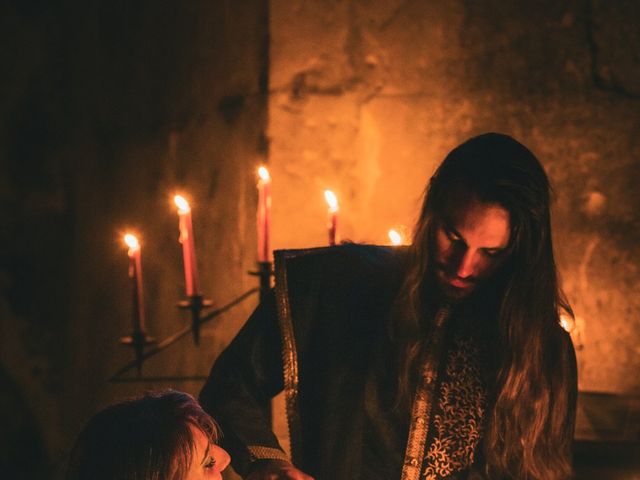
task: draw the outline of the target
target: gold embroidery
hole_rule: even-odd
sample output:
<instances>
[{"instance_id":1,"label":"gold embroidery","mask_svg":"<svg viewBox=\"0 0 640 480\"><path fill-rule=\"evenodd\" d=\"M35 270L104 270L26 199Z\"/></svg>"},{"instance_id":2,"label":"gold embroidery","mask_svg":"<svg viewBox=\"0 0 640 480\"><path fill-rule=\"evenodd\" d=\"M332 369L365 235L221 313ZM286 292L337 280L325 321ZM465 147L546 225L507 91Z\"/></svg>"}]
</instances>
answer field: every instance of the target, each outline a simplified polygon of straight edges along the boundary
<instances>
[{"instance_id":1,"label":"gold embroidery","mask_svg":"<svg viewBox=\"0 0 640 480\"><path fill-rule=\"evenodd\" d=\"M275 253L275 269L276 283L275 288L282 342L283 376L287 422L290 440L291 455L294 460L302 459L301 422L298 401L298 389L299 385L298 372L298 362L297 351L289 298L287 263L298 255L305 252L301 250L296 251L280 251Z\"/></svg>"},{"instance_id":2,"label":"gold embroidery","mask_svg":"<svg viewBox=\"0 0 640 480\"><path fill-rule=\"evenodd\" d=\"M447 359L445 378L441 385L439 394L438 413L433 417L434 437L427 451L423 476L424 480L437 480L442 479L471 466L474 460L474 453L482 434L483 426L482 422L486 403L486 393L482 380L479 364L479 350L472 339L457 339L452 350Z\"/></svg>"},{"instance_id":3,"label":"gold embroidery","mask_svg":"<svg viewBox=\"0 0 640 480\"><path fill-rule=\"evenodd\" d=\"M412 408L412 416L414 420L410 425L409 434L405 454L405 459L401 475L401 480L419 480L421 469L424 460L425 446L427 440L434 394L433 381L436 376L437 360L440 356L440 351L442 344L442 337L445 330L444 326L450 314L448 306L442 308L438 311L434 320L435 329L433 333L431 348L427 352L421 367L421 377L415 392Z\"/></svg>"},{"instance_id":4,"label":"gold embroidery","mask_svg":"<svg viewBox=\"0 0 640 480\"><path fill-rule=\"evenodd\" d=\"M286 453L279 449L257 445L248 445L247 448L254 459L276 459L281 460L290 461Z\"/></svg>"}]
</instances>

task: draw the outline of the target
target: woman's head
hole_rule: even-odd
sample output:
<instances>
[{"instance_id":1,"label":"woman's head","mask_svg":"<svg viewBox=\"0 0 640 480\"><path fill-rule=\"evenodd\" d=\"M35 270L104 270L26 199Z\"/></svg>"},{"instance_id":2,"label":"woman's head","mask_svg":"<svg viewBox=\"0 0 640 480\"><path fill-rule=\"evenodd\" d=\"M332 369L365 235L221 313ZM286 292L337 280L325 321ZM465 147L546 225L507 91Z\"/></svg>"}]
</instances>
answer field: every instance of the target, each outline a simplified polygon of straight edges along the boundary
<instances>
[{"instance_id":1,"label":"woman's head","mask_svg":"<svg viewBox=\"0 0 640 480\"><path fill-rule=\"evenodd\" d=\"M67 480L139 480L184 480L221 479L220 473L229 464L229 458L225 451L215 444L220 436L218 427L209 415L205 413L195 399L186 393L171 391L151 394L111 406L98 413L90 420L81 433L72 452Z\"/></svg>"}]
</instances>

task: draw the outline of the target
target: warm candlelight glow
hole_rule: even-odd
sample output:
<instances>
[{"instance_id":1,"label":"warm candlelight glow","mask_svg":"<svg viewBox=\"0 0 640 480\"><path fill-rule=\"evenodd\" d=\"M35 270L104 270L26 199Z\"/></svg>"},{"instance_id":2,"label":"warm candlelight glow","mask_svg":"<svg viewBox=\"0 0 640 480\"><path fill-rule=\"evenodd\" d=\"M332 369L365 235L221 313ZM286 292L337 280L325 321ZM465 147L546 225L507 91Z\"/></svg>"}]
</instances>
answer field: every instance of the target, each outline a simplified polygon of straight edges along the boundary
<instances>
[{"instance_id":1,"label":"warm candlelight glow","mask_svg":"<svg viewBox=\"0 0 640 480\"><path fill-rule=\"evenodd\" d=\"M271 177L266 167L260 166L257 171L258 175L258 202L256 214L257 240L257 259L259 263L264 263L269 262L271 257L270 244L270 221L271 195L270 191Z\"/></svg>"},{"instance_id":2,"label":"warm candlelight glow","mask_svg":"<svg viewBox=\"0 0 640 480\"><path fill-rule=\"evenodd\" d=\"M584 348L585 340L585 320L579 316L572 317L572 316L565 313L560 313L560 324L563 329L570 334L573 343L576 350L580 350Z\"/></svg>"},{"instance_id":3,"label":"warm candlelight glow","mask_svg":"<svg viewBox=\"0 0 640 480\"><path fill-rule=\"evenodd\" d=\"M140 249L140 245L138 240L135 235L128 233L124 235L124 240L125 244L129 247L130 253L133 251L138 250Z\"/></svg>"},{"instance_id":4,"label":"warm candlelight glow","mask_svg":"<svg viewBox=\"0 0 640 480\"><path fill-rule=\"evenodd\" d=\"M141 250L140 244L136 236L130 233L126 233L123 238L124 242L129 248L128 252L129 262L129 276L132 281L133 315L132 319L134 335L144 332L145 326L143 292L142 275Z\"/></svg>"},{"instance_id":5,"label":"warm candlelight glow","mask_svg":"<svg viewBox=\"0 0 640 480\"><path fill-rule=\"evenodd\" d=\"M574 330L575 326L575 322L573 318L567 315L561 313L560 318L560 323L563 329L569 333L570 333Z\"/></svg>"},{"instance_id":6,"label":"warm candlelight glow","mask_svg":"<svg viewBox=\"0 0 640 480\"><path fill-rule=\"evenodd\" d=\"M337 226L338 218L338 212L339 208L337 198L335 194L330 190L325 190L324 193L325 199L328 205L328 224L327 224L329 244L331 246L336 245L338 238Z\"/></svg>"},{"instance_id":7,"label":"warm candlelight glow","mask_svg":"<svg viewBox=\"0 0 640 480\"><path fill-rule=\"evenodd\" d=\"M325 199L327 203L329 206L329 211L332 212L337 212L339 208L338 205L338 201L336 195L330 190L325 190L324 193Z\"/></svg>"},{"instance_id":8,"label":"warm candlelight glow","mask_svg":"<svg viewBox=\"0 0 640 480\"><path fill-rule=\"evenodd\" d=\"M269 172L266 167L262 166L261 165L258 169L258 175L262 181L270 181L270 176Z\"/></svg>"},{"instance_id":9,"label":"warm candlelight glow","mask_svg":"<svg viewBox=\"0 0 640 480\"><path fill-rule=\"evenodd\" d=\"M174 195L174 204L178 207L179 223L179 231L180 233L179 240L182 245L185 280L185 288L187 296L191 297L198 294L198 286L197 265L193 232L191 209L188 201L180 195Z\"/></svg>"},{"instance_id":10,"label":"warm candlelight glow","mask_svg":"<svg viewBox=\"0 0 640 480\"><path fill-rule=\"evenodd\" d=\"M188 202L185 198L180 195L175 195L174 198L174 202L177 207L178 207L179 211L179 213L184 214L189 212L190 210L190 206Z\"/></svg>"},{"instance_id":11,"label":"warm candlelight glow","mask_svg":"<svg viewBox=\"0 0 640 480\"><path fill-rule=\"evenodd\" d=\"M394 229L390 229L388 233L388 236L390 241L392 245L397 246L401 245L403 244L403 240L402 236L398 231Z\"/></svg>"}]
</instances>

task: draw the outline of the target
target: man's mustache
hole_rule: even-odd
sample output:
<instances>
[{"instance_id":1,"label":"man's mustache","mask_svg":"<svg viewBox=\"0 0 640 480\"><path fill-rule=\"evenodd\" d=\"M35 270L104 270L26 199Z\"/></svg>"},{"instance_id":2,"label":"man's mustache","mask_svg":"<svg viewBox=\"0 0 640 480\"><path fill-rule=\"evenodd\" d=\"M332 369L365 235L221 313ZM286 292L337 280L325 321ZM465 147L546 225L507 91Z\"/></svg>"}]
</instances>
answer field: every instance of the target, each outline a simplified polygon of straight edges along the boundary
<instances>
[{"instance_id":1,"label":"man's mustache","mask_svg":"<svg viewBox=\"0 0 640 480\"><path fill-rule=\"evenodd\" d=\"M471 285L476 285L479 280L477 277L459 277L453 269L449 268L443 264L438 264L436 268L445 275L447 279L452 280L457 280L464 283Z\"/></svg>"}]
</instances>

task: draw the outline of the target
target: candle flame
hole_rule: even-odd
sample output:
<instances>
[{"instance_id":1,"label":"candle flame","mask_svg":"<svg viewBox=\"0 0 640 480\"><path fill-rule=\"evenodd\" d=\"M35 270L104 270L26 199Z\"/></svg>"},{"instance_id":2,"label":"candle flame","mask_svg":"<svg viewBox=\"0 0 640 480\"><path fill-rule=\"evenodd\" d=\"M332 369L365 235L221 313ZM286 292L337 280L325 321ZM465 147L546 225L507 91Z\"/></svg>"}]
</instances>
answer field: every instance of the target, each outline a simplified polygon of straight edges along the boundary
<instances>
[{"instance_id":1,"label":"candle flame","mask_svg":"<svg viewBox=\"0 0 640 480\"><path fill-rule=\"evenodd\" d=\"M402 236L398 231L394 229L390 229L388 232L388 236L390 241L391 241L391 245L398 246L403 244L403 240Z\"/></svg>"},{"instance_id":2,"label":"candle flame","mask_svg":"<svg viewBox=\"0 0 640 480\"><path fill-rule=\"evenodd\" d=\"M270 181L271 178L269 172L267 168L261 165L258 169L258 175L260 179L266 182L266 181Z\"/></svg>"},{"instance_id":3,"label":"candle flame","mask_svg":"<svg viewBox=\"0 0 640 480\"><path fill-rule=\"evenodd\" d=\"M190 206L188 202L185 198L180 195L175 195L174 198L174 202L177 207L178 207L179 213L184 214L188 213L190 210Z\"/></svg>"},{"instance_id":4,"label":"candle flame","mask_svg":"<svg viewBox=\"0 0 640 480\"><path fill-rule=\"evenodd\" d=\"M338 210L338 201L336 195L330 190L325 190L324 193L325 199L329 207L330 212L337 212Z\"/></svg>"},{"instance_id":5,"label":"candle flame","mask_svg":"<svg viewBox=\"0 0 640 480\"><path fill-rule=\"evenodd\" d=\"M563 329L569 333L571 333L574 329L576 325L575 324L575 320L571 317L567 315L561 313L560 318L560 323Z\"/></svg>"},{"instance_id":6,"label":"candle flame","mask_svg":"<svg viewBox=\"0 0 640 480\"><path fill-rule=\"evenodd\" d=\"M134 251L140 249L140 245L138 240L136 236L132 234L128 233L124 235L124 240L125 244L129 247L130 251Z\"/></svg>"}]
</instances>

